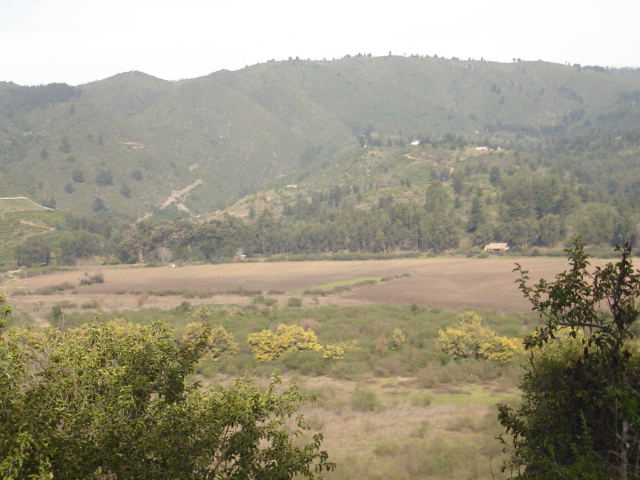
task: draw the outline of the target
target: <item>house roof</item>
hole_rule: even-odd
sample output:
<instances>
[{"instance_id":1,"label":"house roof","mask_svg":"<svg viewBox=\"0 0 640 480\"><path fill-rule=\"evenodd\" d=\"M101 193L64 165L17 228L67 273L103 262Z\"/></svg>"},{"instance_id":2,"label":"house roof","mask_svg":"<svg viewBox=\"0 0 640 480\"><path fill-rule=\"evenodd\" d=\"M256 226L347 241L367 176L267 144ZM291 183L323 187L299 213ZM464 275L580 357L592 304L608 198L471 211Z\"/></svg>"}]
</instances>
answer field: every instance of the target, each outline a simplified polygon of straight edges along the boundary
<instances>
[{"instance_id":1,"label":"house roof","mask_svg":"<svg viewBox=\"0 0 640 480\"><path fill-rule=\"evenodd\" d=\"M508 250L509 248L508 243L501 243L496 242L492 243L489 243L484 246L484 250Z\"/></svg>"}]
</instances>

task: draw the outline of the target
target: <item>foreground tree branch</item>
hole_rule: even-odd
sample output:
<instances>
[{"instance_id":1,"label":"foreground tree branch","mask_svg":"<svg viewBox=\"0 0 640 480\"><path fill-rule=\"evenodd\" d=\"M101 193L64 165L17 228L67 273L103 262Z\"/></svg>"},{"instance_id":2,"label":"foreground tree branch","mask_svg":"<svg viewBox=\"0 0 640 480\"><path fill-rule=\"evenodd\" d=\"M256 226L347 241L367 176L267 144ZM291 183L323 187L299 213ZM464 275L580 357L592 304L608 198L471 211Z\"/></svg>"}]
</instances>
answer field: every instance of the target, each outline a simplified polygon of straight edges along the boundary
<instances>
[{"instance_id":1,"label":"foreground tree branch","mask_svg":"<svg viewBox=\"0 0 640 480\"><path fill-rule=\"evenodd\" d=\"M557 275L554 281L541 280L531 287L527 272L518 265L514 269L520 273L519 287L541 319L541 324L525 343L531 355L521 384L523 395L521 405L515 409L504 405L500 407L499 419L510 438L511 457L505 468L511 468L513 479L640 479L640 395L640 356L633 329L640 313L637 303L640 292L640 276L631 263L631 249L629 245L619 248L619 259L602 267L591 268L582 244L577 239L569 252L569 269Z\"/></svg>"}]
</instances>

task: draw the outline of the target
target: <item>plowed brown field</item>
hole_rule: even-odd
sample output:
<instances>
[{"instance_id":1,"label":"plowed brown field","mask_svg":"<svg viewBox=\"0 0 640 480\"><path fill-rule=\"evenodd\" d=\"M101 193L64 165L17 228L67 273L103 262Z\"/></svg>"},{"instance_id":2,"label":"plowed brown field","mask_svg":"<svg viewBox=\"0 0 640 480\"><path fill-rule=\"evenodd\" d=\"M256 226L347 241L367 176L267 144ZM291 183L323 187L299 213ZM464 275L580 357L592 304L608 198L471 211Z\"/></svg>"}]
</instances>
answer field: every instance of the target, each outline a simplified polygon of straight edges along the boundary
<instances>
[{"instance_id":1,"label":"plowed brown field","mask_svg":"<svg viewBox=\"0 0 640 480\"><path fill-rule=\"evenodd\" d=\"M214 296L192 303L248 303L250 298L227 294L231 290L242 289L266 292L277 290L283 293L272 295L283 300L291 296L300 296L304 290L339 281L347 281L365 277L390 277L407 274L403 277L319 298L317 302L345 305L359 305L377 303L407 304L414 303L448 309L472 307L505 311L528 310L528 305L514 283L517 277L513 271L514 263L518 262L531 272L530 277L534 280L544 277L550 279L567 266L565 258L516 257L483 259L449 258L350 261L270 262L149 268L131 267L101 268L105 283L83 286L54 295L32 295L37 289L66 282L77 285L87 270L74 270L12 280L3 286L12 297L11 304L42 302L43 307L61 300L80 302L93 298L99 300L101 307L109 309L134 308L141 293L168 290L178 291L176 295L152 297L145 301L145 306L172 307L184 300L179 292L209 291ZM25 292L32 292L29 296L18 295ZM312 297L304 296L306 304Z\"/></svg>"}]
</instances>

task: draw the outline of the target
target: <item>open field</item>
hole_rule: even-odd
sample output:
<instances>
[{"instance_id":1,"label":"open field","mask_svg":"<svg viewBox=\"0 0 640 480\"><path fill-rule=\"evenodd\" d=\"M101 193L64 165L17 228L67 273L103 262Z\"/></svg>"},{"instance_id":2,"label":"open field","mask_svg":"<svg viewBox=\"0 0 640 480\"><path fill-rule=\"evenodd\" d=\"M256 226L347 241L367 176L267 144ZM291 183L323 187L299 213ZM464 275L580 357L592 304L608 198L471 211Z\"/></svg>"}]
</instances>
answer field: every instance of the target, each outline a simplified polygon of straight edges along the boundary
<instances>
[{"instance_id":1,"label":"open field","mask_svg":"<svg viewBox=\"0 0 640 480\"><path fill-rule=\"evenodd\" d=\"M389 279L323 296L303 295L304 304L368 305L378 303L387 303L400 305L413 303L452 310L469 307L508 312L527 310L528 305L514 283L517 276L512 270L515 262L521 263L530 273L531 279L552 278L567 266L565 258L544 258L540 257L508 258L493 257L484 259L470 258L397 259L391 260L282 262L274 263L270 262L147 268L135 267L100 267L59 272L28 278L16 278L5 283L3 287L10 294L12 305L23 306L36 304L48 308L59 300L82 304L94 298L104 310L130 309L142 306L164 308L173 308L187 297L195 304L204 303L201 296L209 303L246 305L251 302L251 295L237 294L239 289L256 292L273 297L281 304L293 296L301 296L304 290L322 288L328 285L347 285L360 278ZM87 274L91 274L98 269L103 274L104 283L79 286L80 280ZM69 289L46 295L37 294L44 289L66 283Z\"/></svg>"},{"instance_id":2,"label":"open field","mask_svg":"<svg viewBox=\"0 0 640 480\"><path fill-rule=\"evenodd\" d=\"M328 480L373 479L503 479L507 476L500 471L503 461L502 444L495 438L502 432L497 420L497 403L510 403L517 400L519 393L514 387L500 381L453 385L443 385L433 388L423 388L410 378L372 378L362 381L355 381L321 377L304 377L298 380L304 390L316 396L316 401L303 407L302 412L313 432L322 432L324 436L323 446L337 466L336 470L323 476ZM216 378L216 382L226 382L225 378Z\"/></svg>"}]
</instances>

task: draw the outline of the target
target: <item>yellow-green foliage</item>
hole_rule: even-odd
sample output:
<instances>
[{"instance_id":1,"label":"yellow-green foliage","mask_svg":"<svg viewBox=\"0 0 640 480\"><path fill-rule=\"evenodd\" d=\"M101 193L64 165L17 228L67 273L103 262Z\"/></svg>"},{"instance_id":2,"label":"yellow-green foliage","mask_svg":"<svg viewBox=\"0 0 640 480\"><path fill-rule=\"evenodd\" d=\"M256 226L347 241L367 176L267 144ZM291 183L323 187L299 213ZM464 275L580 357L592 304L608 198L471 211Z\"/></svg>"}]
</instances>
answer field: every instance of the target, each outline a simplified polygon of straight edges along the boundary
<instances>
[{"instance_id":1,"label":"yellow-green foliage","mask_svg":"<svg viewBox=\"0 0 640 480\"><path fill-rule=\"evenodd\" d=\"M507 361L514 355L522 350L522 341L519 339L500 336L494 331L483 324L480 316L474 312L464 312L458 316L458 322L447 329L439 330L437 342L444 353L448 356L455 359L465 358L486 359L500 361Z\"/></svg>"},{"instance_id":2,"label":"yellow-green foliage","mask_svg":"<svg viewBox=\"0 0 640 480\"><path fill-rule=\"evenodd\" d=\"M262 362L273 361L284 354L295 351L308 350L322 351L323 347L318 342L316 334L312 330L307 330L297 325L289 325L279 324L275 332L268 330L263 330L259 332L253 333L248 336L248 342L255 357Z\"/></svg>"},{"instance_id":3,"label":"yellow-green foliage","mask_svg":"<svg viewBox=\"0 0 640 480\"><path fill-rule=\"evenodd\" d=\"M393 350L399 350L406 342L406 336L402 330L398 328L395 328L392 333L391 337L390 348Z\"/></svg>"},{"instance_id":4,"label":"yellow-green foliage","mask_svg":"<svg viewBox=\"0 0 640 480\"><path fill-rule=\"evenodd\" d=\"M192 322L186 325L182 338L185 340L190 340L198 338L205 332L207 340L207 352L206 356L215 360L224 354L233 354L239 351L238 343L234 340L233 335L228 332L225 328L219 325L211 325L199 322Z\"/></svg>"},{"instance_id":5,"label":"yellow-green foliage","mask_svg":"<svg viewBox=\"0 0 640 480\"><path fill-rule=\"evenodd\" d=\"M334 360L341 360L344 358L345 350L345 346L341 345L328 345L323 347L322 348L323 358Z\"/></svg>"},{"instance_id":6,"label":"yellow-green foliage","mask_svg":"<svg viewBox=\"0 0 640 480\"><path fill-rule=\"evenodd\" d=\"M306 350L316 351L322 353L323 358L331 360L339 360L343 359L346 352L354 350L357 348L354 342L342 344L321 345L318 341L316 334L311 330L306 330L302 327L298 325L291 325L279 324L275 332L268 330L263 330L259 332L253 333L248 336L248 342L255 357L261 362L265 362L272 361L288 353Z\"/></svg>"}]
</instances>

